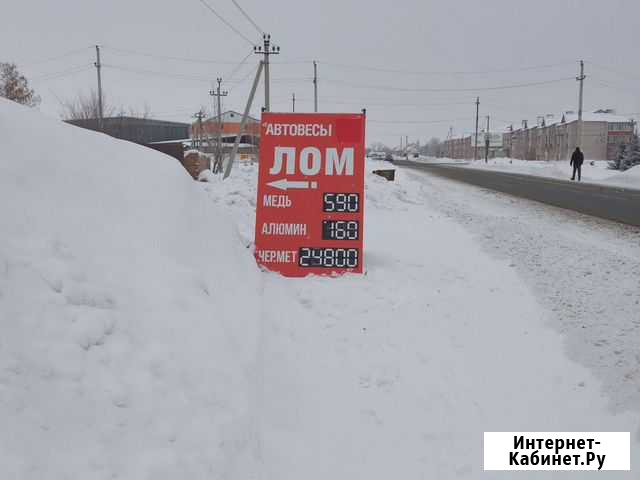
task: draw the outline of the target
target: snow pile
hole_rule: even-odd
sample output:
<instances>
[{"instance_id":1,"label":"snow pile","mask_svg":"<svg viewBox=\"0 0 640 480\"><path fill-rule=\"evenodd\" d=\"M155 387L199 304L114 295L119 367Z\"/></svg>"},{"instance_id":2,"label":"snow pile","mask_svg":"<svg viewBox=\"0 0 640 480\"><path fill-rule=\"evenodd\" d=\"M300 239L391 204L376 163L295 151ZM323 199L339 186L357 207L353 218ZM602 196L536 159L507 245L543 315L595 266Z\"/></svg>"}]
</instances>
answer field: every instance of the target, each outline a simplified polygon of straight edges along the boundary
<instances>
[{"instance_id":1,"label":"snow pile","mask_svg":"<svg viewBox=\"0 0 640 480\"><path fill-rule=\"evenodd\" d=\"M244 457L251 439L250 416L254 384L249 366L254 363L260 313L259 276L230 219L210 202L175 159L152 150L50 119L0 98L0 332L0 478L39 479L47 478L124 479L228 478L237 464L249 465L252 459Z\"/></svg>"},{"instance_id":2,"label":"snow pile","mask_svg":"<svg viewBox=\"0 0 640 480\"><path fill-rule=\"evenodd\" d=\"M632 188L636 189L640 189L640 164L622 172L618 172L615 174L610 176L600 183L604 183L608 185Z\"/></svg>"},{"instance_id":3,"label":"snow pile","mask_svg":"<svg viewBox=\"0 0 640 480\"><path fill-rule=\"evenodd\" d=\"M571 178L573 170L568 161L545 161L523 160L503 157L491 159L486 163L482 159L475 161L470 160L436 159L424 160L424 163L444 163L459 164L464 163L463 167L485 170L489 170L538 176L567 180ZM595 160L586 160L582 167L582 181L598 184L633 188L640 188L640 176L636 173L632 172L633 168L625 172L618 172L608 168L609 161Z\"/></svg>"},{"instance_id":4,"label":"snow pile","mask_svg":"<svg viewBox=\"0 0 640 480\"><path fill-rule=\"evenodd\" d=\"M517 173L562 179L565 180L570 178L573 170L568 161L549 161L525 160L506 158L494 158L485 163L483 159L475 161L469 161L468 167L473 168ZM582 170L582 181L599 181L612 175L612 170L608 170L608 161L596 161L586 160L583 165Z\"/></svg>"}]
</instances>

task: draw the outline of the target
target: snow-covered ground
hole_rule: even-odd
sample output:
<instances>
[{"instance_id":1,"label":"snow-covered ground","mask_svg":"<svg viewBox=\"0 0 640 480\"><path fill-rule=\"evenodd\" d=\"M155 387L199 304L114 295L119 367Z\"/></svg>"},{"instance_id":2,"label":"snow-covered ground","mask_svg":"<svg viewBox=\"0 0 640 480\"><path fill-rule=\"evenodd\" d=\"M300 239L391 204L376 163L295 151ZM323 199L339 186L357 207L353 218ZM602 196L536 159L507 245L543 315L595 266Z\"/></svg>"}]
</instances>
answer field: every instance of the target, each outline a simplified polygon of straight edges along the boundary
<instances>
[{"instance_id":1,"label":"snow-covered ground","mask_svg":"<svg viewBox=\"0 0 640 480\"><path fill-rule=\"evenodd\" d=\"M177 161L152 150L42 117L37 113L0 98L0 458L0 479L129 479L226 478L230 463L247 441L255 382L248 367L255 361L260 329L261 278L242 243L232 220L208 201Z\"/></svg>"},{"instance_id":2,"label":"snow-covered ground","mask_svg":"<svg viewBox=\"0 0 640 480\"><path fill-rule=\"evenodd\" d=\"M373 175L367 176L366 243L367 274L362 278L287 280L267 274L264 293L272 296L276 306L265 317L264 383L262 425L263 443L271 446L263 458L268 478L294 478L303 474L311 478L390 478L481 478L481 431L494 429L573 430L637 430L637 418L612 402L609 393L590 371L566 359L563 335L551 332L557 312L540 304L517 272L520 266L507 258L496 259L483 249L475 235L434 200L447 203L447 194L439 188L436 193L421 175L400 168L393 184ZM205 186L215 204L225 204L237 219L247 245L253 240L256 167L244 166L234 171L230 182L214 182ZM592 345L582 351L595 363L604 351ZM624 357L633 357L635 350L632 342L624 347ZM370 161L366 169L389 167L388 163ZM557 296L571 302L571 291ZM558 283L566 283L567 274L559 273ZM317 465L312 473L307 466L311 463ZM550 475L524 478L556 478ZM632 478L619 474L610 478Z\"/></svg>"},{"instance_id":3,"label":"snow-covered ground","mask_svg":"<svg viewBox=\"0 0 640 480\"><path fill-rule=\"evenodd\" d=\"M637 348L624 342L637 325L610 316L628 310L601 305L596 317L582 308L566 319L566 330L557 327L558 312L527 275L526 251L557 240L566 224L540 217L536 234L519 252L515 238L501 257L486 246L515 231L500 231L507 214L496 206L485 225L476 224L484 216L468 209L465 192L400 168L395 183L367 174L365 242L366 275L328 278L287 279L257 270L252 254L257 165L237 165L228 181L193 182L174 159L154 151L39 117L37 113L0 100L0 223L0 419L0 478L39 479L339 479L508 478L482 472L482 431L633 431L633 458L638 459L638 419L630 407L634 392L622 387L611 393L598 367L614 356L631 363ZM552 264L561 242L547 262L539 249L533 258L558 284L556 300L570 313L576 297L566 285L577 279ZM609 279L623 296L633 291L637 266L631 261L610 267ZM581 323L586 326L583 338L599 337L601 344L581 349L584 359L564 345ZM602 246L587 228L575 232L582 242L595 242L609 253L626 241L611 234L611 245ZM519 474L521 478L585 478L567 473ZM635 472L600 472L599 478L635 479ZM629 383L637 382L637 367L628 364ZM605 261L582 252L584 263ZM534 232L516 223L524 240Z\"/></svg>"},{"instance_id":4,"label":"snow-covered ground","mask_svg":"<svg viewBox=\"0 0 640 480\"><path fill-rule=\"evenodd\" d=\"M517 173L567 180L571 178L573 170L568 161L535 161L506 158L499 158L489 159L487 163L482 160L456 160L444 158L422 157L418 160L427 163L445 163L460 164L461 167ZM606 185L640 189L640 165L623 172L608 169L608 162L600 160L595 161L585 160L582 169L582 181Z\"/></svg>"}]
</instances>

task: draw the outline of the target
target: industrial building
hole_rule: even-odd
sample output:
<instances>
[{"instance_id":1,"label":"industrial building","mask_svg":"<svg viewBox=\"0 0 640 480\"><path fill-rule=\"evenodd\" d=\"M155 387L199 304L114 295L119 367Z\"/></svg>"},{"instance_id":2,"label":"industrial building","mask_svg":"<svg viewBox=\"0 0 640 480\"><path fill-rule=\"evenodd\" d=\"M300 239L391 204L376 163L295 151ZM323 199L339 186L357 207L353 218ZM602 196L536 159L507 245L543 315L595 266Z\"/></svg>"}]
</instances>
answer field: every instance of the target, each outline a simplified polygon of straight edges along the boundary
<instances>
[{"instance_id":1,"label":"industrial building","mask_svg":"<svg viewBox=\"0 0 640 480\"><path fill-rule=\"evenodd\" d=\"M147 144L157 142L188 139L190 125L186 123L175 122L125 116L105 117L102 122L102 128L99 128L99 123L97 118L88 119L66 120L67 123L84 128L97 131L101 131L113 137L129 141L140 144Z\"/></svg>"},{"instance_id":2,"label":"industrial building","mask_svg":"<svg viewBox=\"0 0 640 480\"><path fill-rule=\"evenodd\" d=\"M476 147L475 134L445 140L444 146L445 155L449 158L458 159L474 159L474 150ZM483 132L478 133L477 150L475 158L484 158L486 153L486 140L489 140L488 158L492 158L504 156L503 143L503 135L500 133L488 133Z\"/></svg>"},{"instance_id":3,"label":"industrial building","mask_svg":"<svg viewBox=\"0 0 640 480\"><path fill-rule=\"evenodd\" d=\"M236 136L240 131L240 126L242 118L242 113L231 111L222 112L221 119L222 128L220 130L223 144L232 144L235 140ZM191 126L191 134L194 139L216 138L218 134L219 126L217 114L207 119L194 122ZM258 145L260 136L260 122L259 120L249 116L243 132L241 138L240 142L244 144Z\"/></svg>"}]
</instances>

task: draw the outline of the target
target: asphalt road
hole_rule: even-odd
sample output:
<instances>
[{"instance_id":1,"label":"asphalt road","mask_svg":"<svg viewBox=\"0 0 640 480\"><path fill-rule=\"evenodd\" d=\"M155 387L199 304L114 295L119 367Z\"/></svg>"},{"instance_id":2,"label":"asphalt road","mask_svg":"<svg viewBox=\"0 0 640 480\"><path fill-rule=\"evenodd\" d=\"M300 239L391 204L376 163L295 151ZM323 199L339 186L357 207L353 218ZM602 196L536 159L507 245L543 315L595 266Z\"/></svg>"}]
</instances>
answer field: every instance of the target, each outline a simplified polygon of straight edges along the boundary
<instances>
[{"instance_id":1,"label":"asphalt road","mask_svg":"<svg viewBox=\"0 0 640 480\"><path fill-rule=\"evenodd\" d=\"M393 163L463 182L521 197L572 210L586 214L635 226L640 226L640 190L621 188L528 175L475 169L447 164L427 164L419 162L397 160Z\"/></svg>"}]
</instances>

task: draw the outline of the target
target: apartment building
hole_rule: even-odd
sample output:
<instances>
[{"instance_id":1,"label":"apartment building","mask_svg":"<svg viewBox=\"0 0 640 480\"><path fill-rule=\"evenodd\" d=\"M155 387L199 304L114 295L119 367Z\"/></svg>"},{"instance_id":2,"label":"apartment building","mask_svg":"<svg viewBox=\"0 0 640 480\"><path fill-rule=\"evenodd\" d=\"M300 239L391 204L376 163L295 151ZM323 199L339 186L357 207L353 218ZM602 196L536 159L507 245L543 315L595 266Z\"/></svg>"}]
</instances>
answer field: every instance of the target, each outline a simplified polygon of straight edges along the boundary
<instances>
[{"instance_id":1,"label":"apartment building","mask_svg":"<svg viewBox=\"0 0 640 480\"><path fill-rule=\"evenodd\" d=\"M566 112L558 116L550 116L540 117L537 125L529 128L525 122L521 128L503 133L503 143L506 156L519 159L532 160L568 160L576 146L580 147L587 159L600 160L614 160L620 144L627 144L631 141L635 126L633 121L606 111L601 110L591 113L583 113L582 126L579 125L577 113L571 112Z\"/></svg>"}]
</instances>

